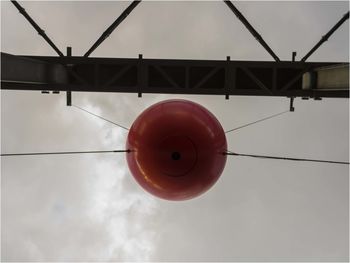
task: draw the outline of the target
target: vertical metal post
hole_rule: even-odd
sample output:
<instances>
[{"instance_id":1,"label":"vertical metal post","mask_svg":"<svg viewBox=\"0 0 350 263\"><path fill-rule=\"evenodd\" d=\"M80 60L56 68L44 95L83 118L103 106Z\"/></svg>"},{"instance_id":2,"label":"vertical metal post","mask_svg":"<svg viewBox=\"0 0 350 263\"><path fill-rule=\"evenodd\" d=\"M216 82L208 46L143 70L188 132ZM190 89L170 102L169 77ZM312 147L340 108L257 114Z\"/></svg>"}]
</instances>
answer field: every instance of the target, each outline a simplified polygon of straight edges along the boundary
<instances>
[{"instance_id":1,"label":"vertical metal post","mask_svg":"<svg viewBox=\"0 0 350 263\"><path fill-rule=\"evenodd\" d=\"M293 107L294 97L291 97L290 100L290 112L294 112L295 110L294 105Z\"/></svg>"},{"instance_id":2,"label":"vertical metal post","mask_svg":"<svg viewBox=\"0 0 350 263\"><path fill-rule=\"evenodd\" d=\"M188 89L189 89L189 84L190 74L190 70L189 66L186 66L185 69L185 88Z\"/></svg>"},{"instance_id":3,"label":"vertical metal post","mask_svg":"<svg viewBox=\"0 0 350 263\"><path fill-rule=\"evenodd\" d=\"M67 91L66 94L66 105L68 106L72 106L72 96L71 91ZM67 47L66 55L67 57L71 57L72 55L72 49L71 47Z\"/></svg>"},{"instance_id":4,"label":"vertical metal post","mask_svg":"<svg viewBox=\"0 0 350 263\"><path fill-rule=\"evenodd\" d=\"M226 59L225 76L225 87L226 91L225 98L227 100L229 99L229 95L230 81L229 82L230 78L230 73L231 73L229 69L230 56L227 56Z\"/></svg>"},{"instance_id":5,"label":"vertical metal post","mask_svg":"<svg viewBox=\"0 0 350 263\"><path fill-rule=\"evenodd\" d=\"M289 110L290 112L294 112L295 110L293 103L294 101L294 97L290 97L290 106ZM293 51L292 54L292 62L295 62L295 60L297 52L295 51Z\"/></svg>"},{"instance_id":6,"label":"vertical metal post","mask_svg":"<svg viewBox=\"0 0 350 263\"><path fill-rule=\"evenodd\" d=\"M272 89L274 93L277 89L277 67L275 66L273 66L272 71L273 69L272 74Z\"/></svg>"},{"instance_id":7,"label":"vertical metal post","mask_svg":"<svg viewBox=\"0 0 350 263\"><path fill-rule=\"evenodd\" d=\"M142 62L143 56L142 54L139 54L138 59L139 57L138 64L138 87L137 85L138 92L138 96L139 98L142 97L142 88L144 84L143 82L144 78Z\"/></svg>"}]
</instances>

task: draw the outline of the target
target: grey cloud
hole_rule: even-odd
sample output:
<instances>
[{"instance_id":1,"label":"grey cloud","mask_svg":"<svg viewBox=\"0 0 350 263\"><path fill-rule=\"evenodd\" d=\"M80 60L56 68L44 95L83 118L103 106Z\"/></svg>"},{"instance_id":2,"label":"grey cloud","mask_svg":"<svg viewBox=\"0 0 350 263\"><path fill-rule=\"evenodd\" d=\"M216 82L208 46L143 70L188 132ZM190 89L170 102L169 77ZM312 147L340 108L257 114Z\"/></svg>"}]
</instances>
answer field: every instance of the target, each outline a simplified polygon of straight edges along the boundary
<instances>
[{"instance_id":1,"label":"grey cloud","mask_svg":"<svg viewBox=\"0 0 350 263\"><path fill-rule=\"evenodd\" d=\"M107 155L94 156L65 156L58 157L2 159L2 261L75 261L79 260L114 261L146 260L157 261L223 261L246 260L271 261L298 260L307 261L348 260L349 183L348 167L235 158L229 159L222 177L211 190L197 199L178 203L155 199L138 186L128 171L124 155ZM272 60L269 56L251 36L222 2L143 2L93 55L97 56L134 57L141 53L150 58L225 59L228 54L233 59ZM124 148L127 133L113 126L76 109L65 106L65 94L47 96L36 92L19 92L1 91L1 136L2 152L107 149ZM324 159L345 160L349 158L349 125L348 100L327 99L320 102L296 100L296 112L229 134L227 138L231 150L239 152L295 156ZM347 2L238 2L237 5L282 59L290 60L291 52L296 50L300 59L348 9ZM226 130L287 109L289 101L284 98L260 98L234 97L226 102L223 97L203 96L156 95L145 94L141 100L134 94L113 94L73 93L73 102L129 127L139 113L154 102L169 98L186 98L201 103L216 115ZM81 56L121 11L127 6L128 2L26 2L22 3L62 50L68 45L73 46L73 53ZM2 51L16 54L55 55L9 2L1 2L2 8ZM349 58L348 21L310 60L344 61Z\"/></svg>"}]
</instances>

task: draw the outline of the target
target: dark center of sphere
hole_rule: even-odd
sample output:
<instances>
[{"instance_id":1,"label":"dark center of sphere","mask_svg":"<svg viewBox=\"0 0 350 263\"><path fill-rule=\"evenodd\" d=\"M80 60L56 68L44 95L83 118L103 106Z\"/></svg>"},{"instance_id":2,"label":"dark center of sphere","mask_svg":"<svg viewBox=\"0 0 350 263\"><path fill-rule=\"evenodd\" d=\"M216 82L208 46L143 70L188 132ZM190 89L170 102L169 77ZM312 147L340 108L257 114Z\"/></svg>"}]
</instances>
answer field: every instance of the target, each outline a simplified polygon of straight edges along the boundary
<instances>
[{"instance_id":1,"label":"dark center of sphere","mask_svg":"<svg viewBox=\"0 0 350 263\"><path fill-rule=\"evenodd\" d=\"M174 160L178 160L182 157L181 156L179 152L174 152L171 154L171 158Z\"/></svg>"}]
</instances>

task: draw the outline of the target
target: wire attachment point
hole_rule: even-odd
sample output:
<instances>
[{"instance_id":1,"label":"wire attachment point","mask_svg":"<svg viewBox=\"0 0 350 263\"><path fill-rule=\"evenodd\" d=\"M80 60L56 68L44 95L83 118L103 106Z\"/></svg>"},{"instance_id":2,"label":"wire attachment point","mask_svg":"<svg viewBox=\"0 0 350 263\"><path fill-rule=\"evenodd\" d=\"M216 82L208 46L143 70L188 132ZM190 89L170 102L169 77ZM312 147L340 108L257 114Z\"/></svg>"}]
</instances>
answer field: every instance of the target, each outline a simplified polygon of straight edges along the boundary
<instances>
[{"instance_id":1,"label":"wire attachment point","mask_svg":"<svg viewBox=\"0 0 350 263\"><path fill-rule=\"evenodd\" d=\"M292 112L296 111L295 110L293 103L294 103L294 97L290 97L290 107L289 111Z\"/></svg>"}]
</instances>

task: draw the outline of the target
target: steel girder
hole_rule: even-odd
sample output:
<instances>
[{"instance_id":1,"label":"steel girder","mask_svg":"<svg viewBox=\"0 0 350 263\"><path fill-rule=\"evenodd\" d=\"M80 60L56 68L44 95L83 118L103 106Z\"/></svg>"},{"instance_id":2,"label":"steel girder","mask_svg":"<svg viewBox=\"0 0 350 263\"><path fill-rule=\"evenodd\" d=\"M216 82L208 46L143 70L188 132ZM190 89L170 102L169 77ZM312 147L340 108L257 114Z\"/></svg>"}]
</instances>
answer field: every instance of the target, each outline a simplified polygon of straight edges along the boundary
<instances>
[{"instance_id":1,"label":"steel girder","mask_svg":"<svg viewBox=\"0 0 350 263\"><path fill-rule=\"evenodd\" d=\"M163 59L144 59L141 54L138 58L98 58L76 57L18 56L1 53L1 88L12 90L43 90L68 91L136 93L140 95L144 93L187 94L206 94L232 96L236 95L261 96L311 97L311 98L334 97L345 98L349 97L349 88L343 89L316 89L316 82L307 89L302 89L302 76L308 72L316 72L317 68L338 64L349 64L347 63L324 62L250 61L231 61L228 56L226 60L185 60Z\"/></svg>"}]
</instances>

